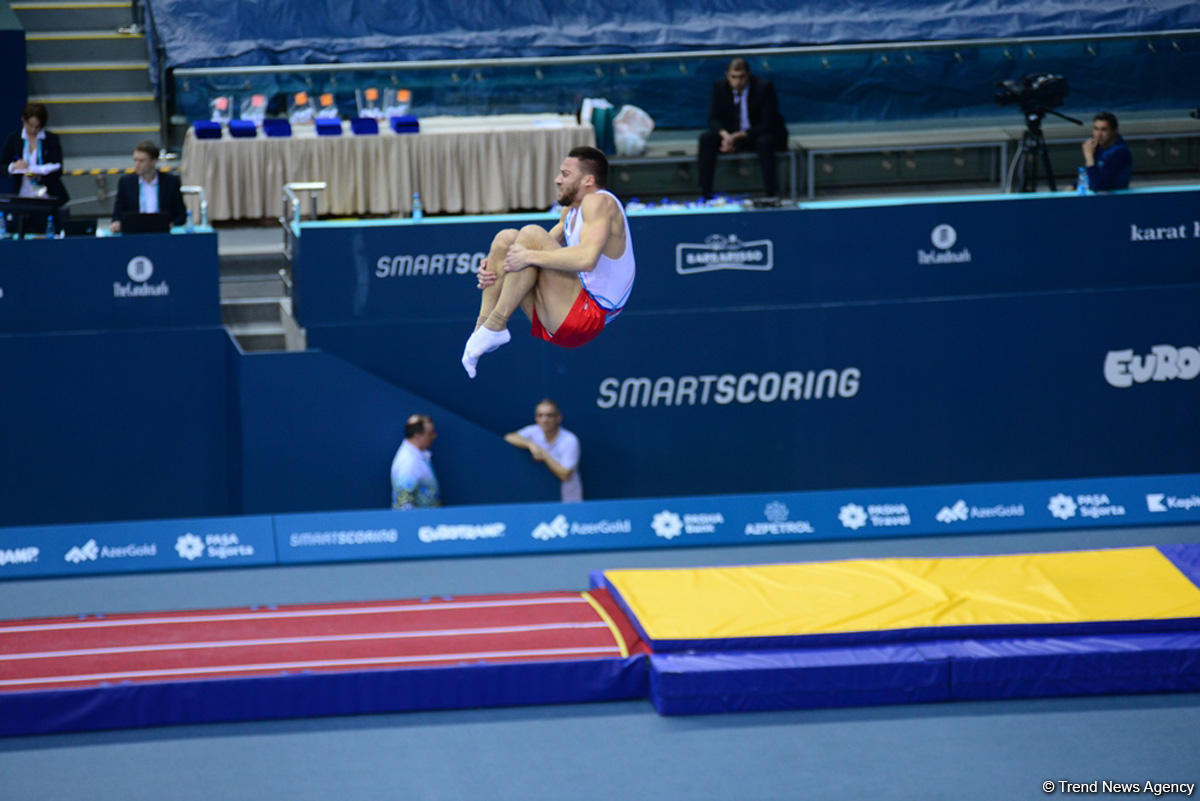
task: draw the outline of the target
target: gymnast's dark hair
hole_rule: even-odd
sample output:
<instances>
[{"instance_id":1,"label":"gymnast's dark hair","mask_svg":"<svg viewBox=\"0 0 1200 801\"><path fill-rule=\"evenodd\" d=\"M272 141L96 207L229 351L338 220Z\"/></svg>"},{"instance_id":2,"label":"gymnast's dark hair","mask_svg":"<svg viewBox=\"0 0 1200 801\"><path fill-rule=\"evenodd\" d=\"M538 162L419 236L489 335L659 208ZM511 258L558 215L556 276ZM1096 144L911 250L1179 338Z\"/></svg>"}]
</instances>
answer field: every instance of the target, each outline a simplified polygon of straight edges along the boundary
<instances>
[{"instance_id":1,"label":"gymnast's dark hair","mask_svg":"<svg viewBox=\"0 0 1200 801\"><path fill-rule=\"evenodd\" d=\"M597 148L586 146L579 146L574 148L568 153L568 157L578 159L584 172L594 176L597 187L604 188L607 183L608 163L605 154Z\"/></svg>"}]
</instances>

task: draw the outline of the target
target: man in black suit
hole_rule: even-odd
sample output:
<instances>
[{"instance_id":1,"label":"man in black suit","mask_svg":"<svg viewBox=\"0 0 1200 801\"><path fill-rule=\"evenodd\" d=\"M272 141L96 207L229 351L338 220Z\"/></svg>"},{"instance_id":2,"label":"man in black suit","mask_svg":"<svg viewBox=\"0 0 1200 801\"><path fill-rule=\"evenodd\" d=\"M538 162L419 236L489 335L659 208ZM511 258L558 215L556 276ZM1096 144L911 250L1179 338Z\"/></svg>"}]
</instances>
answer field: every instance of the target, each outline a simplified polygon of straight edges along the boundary
<instances>
[{"instance_id":1,"label":"man in black suit","mask_svg":"<svg viewBox=\"0 0 1200 801\"><path fill-rule=\"evenodd\" d=\"M60 206L70 199L61 177L63 156L59 137L46 129L49 114L42 103L28 103L22 113L22 128L14 132L8 137L0 154L0 162L6 165L12 186L7 190L13 194L31 197L46 196L55 198Z\"/></svg>"},{"instance_id":2,"label":"man in black suit","mask_svg":"<svg viewBox=\"0 0 1200 801\"><path fill-rule=\"evenodd\" d=\"M142 213L166 213L174 225L182 225L186 219L186 208L182 199L180 178L175 175L158 171L157 162L160 152L158 146L150 141L143 141L136 146L133 154L134 164L134 174L121 176L114 205L112 228L113 232L120 232L122 219L127 215Z\"/></svg>"},{"instance_id":3,"label":"man in black suit","mask_svg":"<svg viewBox=\"0 0 1200 801\"><path fill-rule=\"evenodd\" d=\"M788 136L785 122L779 112L775 88L770 81L753 76L745 59L738 57L730 62L724 78L714 85L710 104L708 129L700 136L698 166L701 192L706 199L713 194L713 177L718 153L753 151L758 153L763 175L764 190L771 198L778 195L775 152L787 148Z\"/></svg>"}]
</instances>

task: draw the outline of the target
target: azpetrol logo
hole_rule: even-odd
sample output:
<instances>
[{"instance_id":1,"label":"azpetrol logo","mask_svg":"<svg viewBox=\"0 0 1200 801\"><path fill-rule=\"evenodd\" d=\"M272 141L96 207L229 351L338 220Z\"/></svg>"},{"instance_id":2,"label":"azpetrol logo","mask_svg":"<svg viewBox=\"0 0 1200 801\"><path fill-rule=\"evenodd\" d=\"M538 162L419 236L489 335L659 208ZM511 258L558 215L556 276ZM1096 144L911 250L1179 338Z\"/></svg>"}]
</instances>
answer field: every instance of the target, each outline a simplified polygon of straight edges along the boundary
<instances>
[{"instance_id":1,"label":"azpetrol logo","mask_svg":"<svg viewBox=\"0 0 1200 801\"><path fill-rule=\"evenodd\" d=\"M1021 517L1025 516L1025 509L1023 504L1000 504L984 507L969 505L964 499L959 499L952 505L943 507L934 517L937 521L948 525L959 522L964 522L970 519L987 519Z\"/></svg>"},{"instance_id":2,"label":"azpetrol logo","mask_svg":"<svg viewBox=\"0 0 1200 801\"><path fill-rule=\"evenodd\" d=\"M154 272L154 266L151 260L147 257L139 255L132 258L128 263L126 269L130 282L113 281L113 296L121 298L137 298L165 296L169 294L169 286L165 280L155 284L146 283L152 276Z\"/></svg>"},{"instance_id":3,"label":"azpetrol logo","mask_svg":"<svg viewBox=\"0 0 1200 801\"><path fill-rule=\"evenodd\" d=\"M943 222L933 228L930 235L930 240L935 250L917 249L917 262L921 265L930 265L964 263L969 263L972 259L969 249L963 248L957 251L952 250L958 239L958 234L954 227Z\"/></svg>"},{"instance_id":4,"label":"azpetrol logo","mask_svg":"<svg viewBox=\"0 0 1200 801\"><path fill-rule=\"evenodd\" d=\"M779 501L771 501L765 505L763 513L766 521L747 523L743 533L748 536L780 535L793 534L814 534L814 528L808 520L789 520L790 511L786 504Z\"/></svg>"},{"instance_id":5,"label":"azpetrol logo","mask_svg":"<svg viewBox=\"0 0 1200 801\"><path fill-rule=\"evenodd\" d=\"M632 521L627 519L588 521L569 521L564 514L559 514L550 521L539 523L531 532L531 537L545 542L553 539L564 538L571 536L585 536L611 534L628 534L632 532Z\"/></svg>"},{"instance_id":6,"label":"azpetrol logo","mask_svg":"<svg viewBox=\"0 0 1200 801\"><path fill-rule=\"evenodd\" d=\"M676 269L678 274L683 275L721 270L771 271L773 267L773 243L770 239L742 242L735 233L729 235L711 234L701 243L680 243L676 245Z\"/></svg>"},{"instance_id":7,"label":"azpetrol logo","mask_svg":"<svg viewBox=\"0 0 1200 801\"><path fill-rule=\"evenodd\" d=\"M1200 348L1189 346L1176 347L1164 344L1153 346L1150 354L1136 355L1132 349L1108 351L1104 363L1104 378L1112 387L1129 388L1135 383L1142 384L1149 381L1162 382L1178 379L1191 380L1200 375Z\"/></svg>"}]
</instances>

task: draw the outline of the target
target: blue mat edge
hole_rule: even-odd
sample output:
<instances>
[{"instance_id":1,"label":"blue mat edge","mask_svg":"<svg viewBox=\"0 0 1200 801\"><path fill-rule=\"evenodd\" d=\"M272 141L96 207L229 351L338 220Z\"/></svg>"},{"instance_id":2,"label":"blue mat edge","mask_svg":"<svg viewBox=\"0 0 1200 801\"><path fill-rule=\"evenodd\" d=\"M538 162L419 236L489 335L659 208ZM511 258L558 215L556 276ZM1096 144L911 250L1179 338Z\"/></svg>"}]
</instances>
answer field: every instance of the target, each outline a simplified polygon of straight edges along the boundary
<instances>
[{"instance_id":1,"label":"blue mat edge","mask_svg":"<svg viewBox=\"0 0 1200 801\"><path fill-rule=\"evenodd\" d=\"M650 699L661 715L677 715L951 701L1007 699L1131 693L1186 692L1200 691L1200 630L1173 634L1147 633L1118 636L971 640L878 648L782 650L712 654L657 654L650 656Z\"/></svg>"},{"instance_id":2,"label":"blue mat edge","mask_svg":"<svg viewBox=\"0 0 1200 801\"><path fill-rule=\"evenodd\" d=\"M648 661L641 655L627 657L526 663L456 665L451 667L393 669L322 673L293 673L264 676L147 683L121 683L88 688L0 693L0 737L188 724L449 709L643 699L648 693Z\"/></svg>"}]
</instances>

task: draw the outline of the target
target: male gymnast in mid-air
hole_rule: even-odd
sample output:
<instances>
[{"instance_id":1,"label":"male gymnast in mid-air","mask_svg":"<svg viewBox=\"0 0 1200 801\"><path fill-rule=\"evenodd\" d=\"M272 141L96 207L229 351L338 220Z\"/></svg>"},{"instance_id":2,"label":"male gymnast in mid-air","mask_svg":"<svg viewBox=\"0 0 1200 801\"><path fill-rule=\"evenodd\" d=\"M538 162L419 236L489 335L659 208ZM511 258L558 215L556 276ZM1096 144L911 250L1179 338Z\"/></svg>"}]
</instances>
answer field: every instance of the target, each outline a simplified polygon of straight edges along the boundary
<instances>
[{"instance_id":1,"label":"male gymnast in mid-air","mask_svg":"<svg viewBox=\"0 0 1200 801\"><path fill-rule=\"evenodd\" d=\"M469 377L474 378L479 357L509 342L508 320L519 306L532 321L532 335L563 347L578 347L590 341L619 313L629 297L635 277L634 255L627 221L619 200L605 189L608 165L604 153L595 148L583 146L572 149L562 164L555 182L564 211L558 223L548 231L538 225L500 231L493 240L485 263L478 274L478 288L483 292L475 331L467 340L461 361Z\"/></svg>"}]
</instances>

